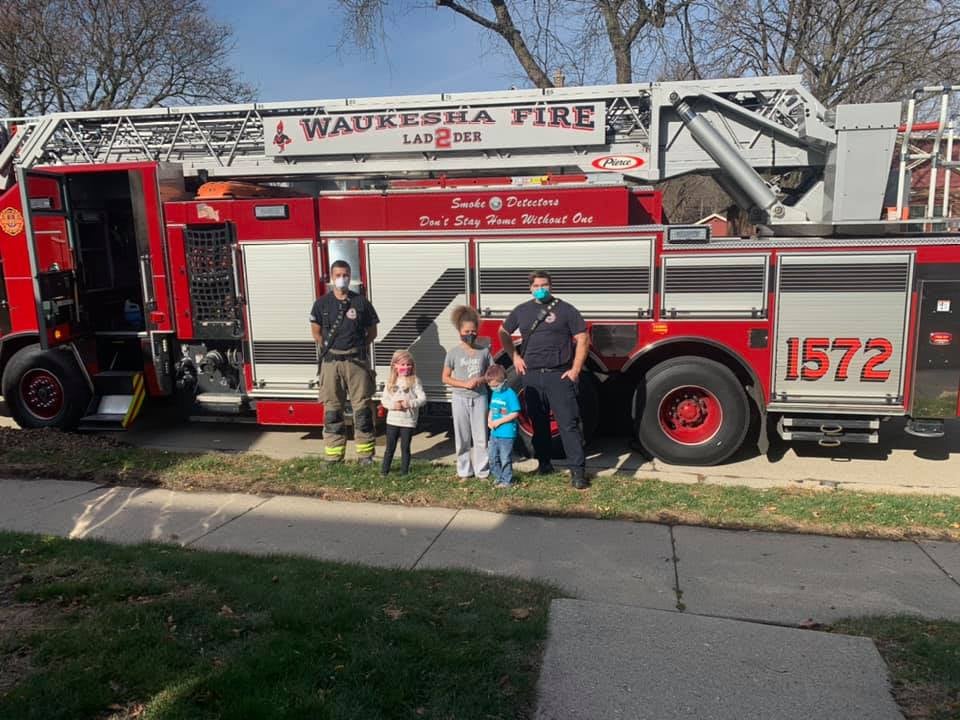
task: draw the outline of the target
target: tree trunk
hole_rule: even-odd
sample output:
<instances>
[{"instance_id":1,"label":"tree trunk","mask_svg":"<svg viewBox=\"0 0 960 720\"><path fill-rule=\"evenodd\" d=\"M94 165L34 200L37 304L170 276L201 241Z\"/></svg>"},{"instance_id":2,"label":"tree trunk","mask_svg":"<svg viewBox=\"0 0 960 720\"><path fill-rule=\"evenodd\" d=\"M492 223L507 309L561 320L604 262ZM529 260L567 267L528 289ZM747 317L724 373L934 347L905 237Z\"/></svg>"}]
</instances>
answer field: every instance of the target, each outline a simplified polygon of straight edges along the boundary
<instances>
[{"instance_id":1,"label":"tree trunk","mask_svg":"<svg viewBox=\"0 0 960 720\"><path fill-rule=\"evenodd\" d=\"M618 42L613 45L613 52L616 70L616 83L630 83L633 81L632 60L630 47Z\"/></svg>"},{"instance_id":2,"label":"tree trunk","mask_svg":"<svg viewBox=\"0 0 960 720\"><path fill-rule=\"evenodd\" d=\"M522 67L533 84L539 88L549 88L554 87L554 83L550 79L531 54L524 41L521 34L518 30L514 30L511 34L511 36L506 38Z\"/></svg>"},{"instance_id":3,"label":"tree trunk","mask_svg":"<svg viewBox=\"0 0 960 720\"><path fill-rule=\"evenodd\" d=\"M454 0L436 0L437 6L445 7L467 18L473 22L497 33L507 41L523 69L533 84L539 88L550 88L554 86L545 69L541 67L529 49L521 33L516 27L505 0L490 0L496 18L494 22Z\"/></svg>"}]
</instances>

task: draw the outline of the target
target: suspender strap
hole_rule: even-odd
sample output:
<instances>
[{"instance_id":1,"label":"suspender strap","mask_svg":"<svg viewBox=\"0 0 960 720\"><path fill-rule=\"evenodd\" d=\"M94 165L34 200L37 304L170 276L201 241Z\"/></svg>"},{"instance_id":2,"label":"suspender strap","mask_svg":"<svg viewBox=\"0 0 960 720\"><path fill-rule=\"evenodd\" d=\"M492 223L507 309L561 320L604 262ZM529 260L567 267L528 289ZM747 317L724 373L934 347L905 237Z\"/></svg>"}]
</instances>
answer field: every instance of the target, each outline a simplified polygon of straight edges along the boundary
<instances>
[{"instance_id":1,"label":"suspender strap","mask_svg":"<svg viewBox=\"0 0 960 720\"><path fill-rule=\"evenodd\" d=\"M341 301L338 313L334 321L324 338L323 346L318 359L318 365L322 363L325 357L330 350L332 342L335 338L350 306L349 296L346 301Z\"/></svg>"},{"instance_id":2,"label":"suspender strap","mask_svg":"<svg viewBox=\"0 0 960 720\"><path fill-rule=\"evenodd\" d=\"M554 297L549 304L543 307L531 325L526 335L517 351L521 358L523 358L529 342L530 338L543 321L559 302L559 298Z\"/></svg>"}]
</instances>

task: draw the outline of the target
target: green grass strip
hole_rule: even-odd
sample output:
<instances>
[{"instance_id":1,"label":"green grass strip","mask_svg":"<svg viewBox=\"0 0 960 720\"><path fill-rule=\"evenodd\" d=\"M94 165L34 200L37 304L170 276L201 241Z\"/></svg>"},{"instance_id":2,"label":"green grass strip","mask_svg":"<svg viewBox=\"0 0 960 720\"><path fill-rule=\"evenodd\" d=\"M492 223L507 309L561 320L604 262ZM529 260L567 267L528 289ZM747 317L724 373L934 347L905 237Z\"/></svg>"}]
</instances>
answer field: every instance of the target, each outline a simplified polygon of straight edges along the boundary
<instances>
[{"instance_id":1,"label":"green grass strip","mask_svg":"<svg viewBox=\"0 0 960 720\"><path fill-rule=\"evenodd\" d=\"M188 454L132 447L99 437L62 434L54 431L0 430L0 465L7 476L77 479L100 482L153 485L171 489L302 495L352 501L366 501L577 517L610 518L715 527L830 534L839 536L895 538L914 537L960 540L960 499L950 496L874 493L841 490L767 489L701 484L679 484L615 475L594 478L590 491L573 490L564 475L541 476L518 474L518 486L498 491L487 481L458 482L452 467L417 462L407 476L381 476L378 467L361 467L351 463L329 466L313 455L284 461L254 454Z\"/></svg>"}]
</instances>

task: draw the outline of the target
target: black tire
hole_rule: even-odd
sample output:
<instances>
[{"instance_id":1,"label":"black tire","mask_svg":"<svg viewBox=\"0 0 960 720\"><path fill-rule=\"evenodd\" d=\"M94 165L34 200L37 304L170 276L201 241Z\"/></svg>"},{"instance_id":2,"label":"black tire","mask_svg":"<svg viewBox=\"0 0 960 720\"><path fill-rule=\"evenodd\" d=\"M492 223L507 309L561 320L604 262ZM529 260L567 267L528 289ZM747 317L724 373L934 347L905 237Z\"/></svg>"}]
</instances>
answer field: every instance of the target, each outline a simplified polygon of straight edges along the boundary
<instances>
[{"instance_id":1,"label":"black tire","mask_svg":"<svg viewBox=\"0 0 960 720\"><path fill-rule=\"evenodd\" d=\"M12 417L23 428L57 428L67 430L75 429L86 412L91 399L91 391L83 374L73 356L62 350L43 351L37 343L23 348L13 355L3 372L2 391Z\"/></svg>"},{"instance_id":2,"label":"black tire","mask_svg":"<svg viewBox=\"0 0 960 720\"><path fill-rule=\"evenodd\" d=\"M723 462L740 448L748 431L750 420L748 400L744 387L730 369L718 362L685 355L662 363L648 372L644 383L638 388L636 400L637 437L642 446L655 458L674 465L715 465Z\"/></svg>"},{"instance_id":3,"label":"black tire","mask_svg":"<svg viewBox=\"0 0 960 720\"><path fill-rule=\"evenodd\" d=\"M581 432L585 446L591 443L596 433L600 419L598 382L591 372L583 370L578 380L578 402L580 413L580 422ZM523 452L529 457L535 457L532 434L528 431L529 423L521 422L518 435ZM522 382L513 367L507 369L507 384L519 394L523 405L522 388ZM553 458L564 458L565 455L559 433L553 433L552 438L552 449L551 453Z\"/></svg>"}]
</instances>

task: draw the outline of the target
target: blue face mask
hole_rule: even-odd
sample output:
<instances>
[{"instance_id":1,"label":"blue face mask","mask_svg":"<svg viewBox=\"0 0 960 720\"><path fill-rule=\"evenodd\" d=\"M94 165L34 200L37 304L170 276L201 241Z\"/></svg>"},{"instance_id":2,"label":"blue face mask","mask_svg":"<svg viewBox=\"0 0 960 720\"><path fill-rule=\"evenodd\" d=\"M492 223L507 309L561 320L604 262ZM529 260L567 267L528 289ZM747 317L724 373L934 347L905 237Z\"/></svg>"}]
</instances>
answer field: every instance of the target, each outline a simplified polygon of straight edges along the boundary
<instances>
[{"instance_id":1,"label":"blue face mask","mask_svg":"<svg viewBox=\"0 0 960 720\"><path fill-rule=\"evenodd\" d=\"M540 287L533 290L532 294L535 299L542 302L543 301L550 297L550 289L547 287Z\"/></svg>"}]
</instances>

